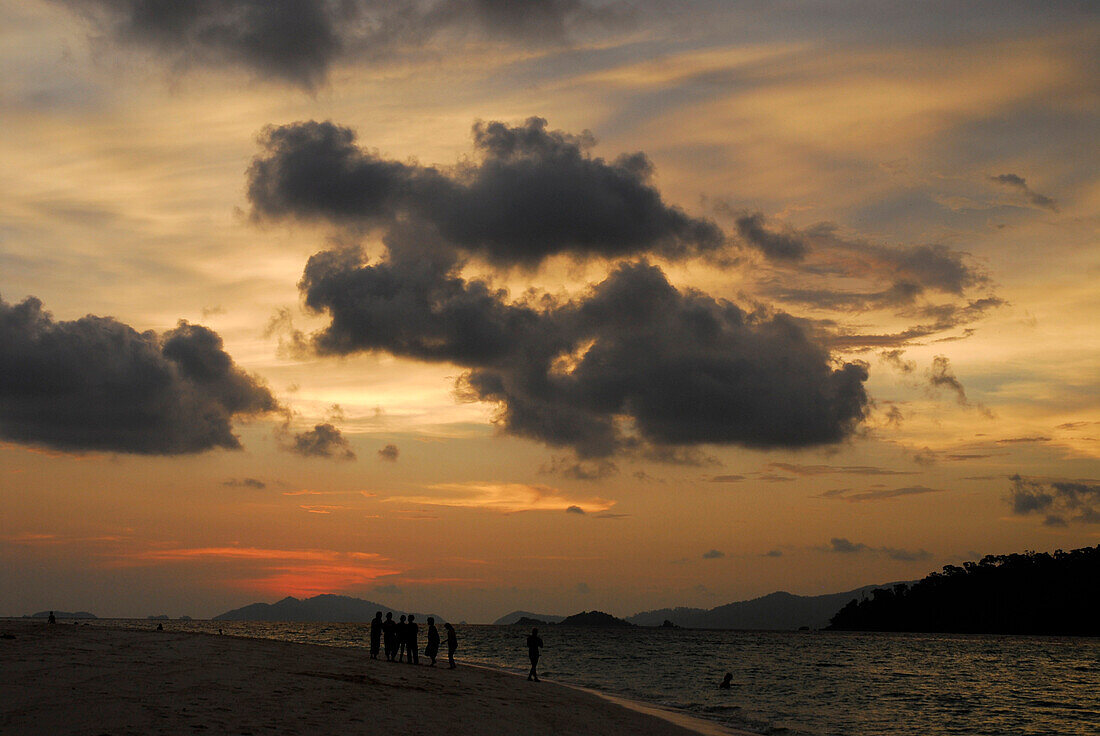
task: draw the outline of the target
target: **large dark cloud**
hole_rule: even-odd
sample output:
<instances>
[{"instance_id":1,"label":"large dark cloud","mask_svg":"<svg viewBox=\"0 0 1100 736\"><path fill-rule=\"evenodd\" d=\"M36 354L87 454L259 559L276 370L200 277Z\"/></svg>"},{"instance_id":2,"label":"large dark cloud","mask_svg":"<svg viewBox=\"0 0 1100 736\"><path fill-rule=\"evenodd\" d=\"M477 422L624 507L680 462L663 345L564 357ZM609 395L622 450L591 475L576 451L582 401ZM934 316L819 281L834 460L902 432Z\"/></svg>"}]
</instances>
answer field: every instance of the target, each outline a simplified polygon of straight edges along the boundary
<instances>
[{"instance_id":1,"label":"large dark cloud","mask_svg":"<svg viewBox=\"0 0 1100 736\"><path fill-rule=\"evenodd\" d=\"M564 42L571 26L593 21L607 24L628 16L614 7L598 7L579 0L333 0L57 0L81 12L112 39L152 48L183 64L236 65L310 89L323 82L330 67L340 58L358 59L378 64L407 50L416 50L442 32L478 33L497 42L556 43Z\"/></svg>"},{"instance_id":2,"label":"large dark cloud","mask_svg":"<svg viewBox=\"0 0 1100 736\"><path fill-rule=\"evenodd\" d=\"M258 415L280 409L274 397L262 383L239 368L224 351L220 337L208 328L183 322L163 334L141 333L109 317L87 316L74 321L54 321L38 299L31 298L12 306L0 299L0 437L15 442L41 445L65 451L98 451L166 455L193 453L215 448L237 449L241 446L230 425L235 416Z\"/></svg>"},{"instance_id":3,"label":"large dark cloud","mask_svg":"<svg viewBox=\"0 0 1100 736\"><path fill-rule=\"evenodd\" d=\"M731 443L755 447L801 447L843 440L865 414L867 369L859 363L832 367L828 355L788 316L749 314L732 304L695 291L682 292L673 287L659 268L643 262L622 264L583 297L564 302L543 301L537 306L507 301L507 294L464 279L451 270L391 254L389 260L369 265L355 251L326 251L311 257L301 284L308 307L329 314L330 324L312 338L321 353L340 354L374 350L426 360L448 361L470 368L462 380L462 393L470 399L498 403L500 425L508 432L576 450L582 457L606 457L641 439L656 446Z\"/></svg>"},{"instance_id":4,"label":"large dark cloud","mask_svg":"<svg viewBox=\"0 0 1100 736\"><path fill-rule=\"evenodd\" d=\"M1041 480L1014 475L1010 479L1012 483L1009 499L1015 513L1022 515L1043 515L1045 524L1051 526L1064 526L1068 521L1100 525L1100 483L1092 480Z\"/></svg>"},{"instance_id":5,"label":"large dark cloud","mask_svg":"<svg viewBox=\"0 0 1100 736\"><path fill-rule=\"evenodd\" d=\"M472 131L478 162L449 171L386 159L359 147L352 130L327 122L305 122L267 129L262 138L263 152L250 166L248 194L256 217L270 219L291 217L347 222L389 229L399 222L421 228L421 238L436 238L465 253L477 254L498 265L536 265L547 257L563 252L576 256L620 257L645 253L677 258L700 254L717 254L724 244L723 233L710 221L689 216L677 207L667 205L650 181L652 166L643 153L624 155L610 162L590 155L591 135L548 130L545 119L531 118L515 128L499 122L477 123Z\"/></svg>"}]
</instances>

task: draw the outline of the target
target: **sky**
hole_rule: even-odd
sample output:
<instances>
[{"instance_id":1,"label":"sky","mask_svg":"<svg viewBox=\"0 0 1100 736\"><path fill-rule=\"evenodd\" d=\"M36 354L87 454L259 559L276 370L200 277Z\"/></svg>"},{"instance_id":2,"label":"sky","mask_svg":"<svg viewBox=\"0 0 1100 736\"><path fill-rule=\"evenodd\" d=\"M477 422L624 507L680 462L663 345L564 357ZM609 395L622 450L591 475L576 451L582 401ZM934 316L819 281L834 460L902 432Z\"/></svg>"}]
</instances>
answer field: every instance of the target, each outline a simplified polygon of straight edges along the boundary
<instances>
[{"instance_id":1,"label":"sky","mask_svg":"<svg viewBox=\"0 0 1100 736\"><path fill-rule=\"evenodd\" d=\"M1100 543L1100 147L1100 13L1094 2L575 0L281 0L0 0L0 615L83 609L101 616L211 616L252 602L335 593L479 623L516 609L562 614L597 608L621 616L665 606L711 607L783 590L808 596L909 579L989 554L1076 548Z\"/></svg>"}]
</instances>

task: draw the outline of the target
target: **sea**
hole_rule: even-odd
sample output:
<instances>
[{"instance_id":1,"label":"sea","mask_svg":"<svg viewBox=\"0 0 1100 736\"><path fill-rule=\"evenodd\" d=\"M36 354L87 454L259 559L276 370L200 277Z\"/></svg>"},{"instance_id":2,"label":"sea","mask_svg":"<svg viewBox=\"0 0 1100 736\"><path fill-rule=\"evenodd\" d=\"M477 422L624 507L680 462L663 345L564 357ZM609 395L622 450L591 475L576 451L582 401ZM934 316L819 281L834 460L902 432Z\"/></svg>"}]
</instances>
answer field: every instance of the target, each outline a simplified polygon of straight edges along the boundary
<instances>
[{"instance_id":1,"label":"sea","mask_svg":"<svg viewBox=\"0 0 1100 736\"><path fill-rule=\"evenodd\" d=\"M1100 638L826 632L770 632L641 628L621 629L546 627L539 631L546 647L538 670L541 678L584 687L756 733L795 736L987 736L1097 736L1100 732ZM369 624L194 621L97 620L93 625L155 627L158 622L170 629L358 648L367 648ZM487 665L523 674L527 673L526 630L515 626L458 625L458 662ZM733 688L723 691L717 687L726 672L733 673Z\"/></svg>"}]
</instances>

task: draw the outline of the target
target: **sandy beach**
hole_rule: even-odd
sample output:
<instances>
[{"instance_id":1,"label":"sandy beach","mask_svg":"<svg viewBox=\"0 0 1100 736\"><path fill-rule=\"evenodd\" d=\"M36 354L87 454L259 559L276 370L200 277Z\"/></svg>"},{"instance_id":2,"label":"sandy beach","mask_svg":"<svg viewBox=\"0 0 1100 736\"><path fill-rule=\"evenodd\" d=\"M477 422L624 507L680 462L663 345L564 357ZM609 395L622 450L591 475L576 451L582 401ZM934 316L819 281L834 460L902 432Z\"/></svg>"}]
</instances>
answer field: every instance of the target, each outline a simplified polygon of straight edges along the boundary
<instances>
[{"instance_id":1,"label":"sandy beach","mask_svg":"<svg viewBox=\"0 0 1100 736\"><path fill-rule=\"evenodd\" d=\"M145 629L112 629L63 623L51 626L39 621L0 620L0 733L9 736L51 734L82 736L173 734L343 734L387 732L397 734L462 733L480 735L652 734L661 736L733 733L708 722L643 708L551 682L531 683L513 673L466 665L453 670L369 660L365 651L265 640L201 634Z\"/></svg>"}]
</instances>

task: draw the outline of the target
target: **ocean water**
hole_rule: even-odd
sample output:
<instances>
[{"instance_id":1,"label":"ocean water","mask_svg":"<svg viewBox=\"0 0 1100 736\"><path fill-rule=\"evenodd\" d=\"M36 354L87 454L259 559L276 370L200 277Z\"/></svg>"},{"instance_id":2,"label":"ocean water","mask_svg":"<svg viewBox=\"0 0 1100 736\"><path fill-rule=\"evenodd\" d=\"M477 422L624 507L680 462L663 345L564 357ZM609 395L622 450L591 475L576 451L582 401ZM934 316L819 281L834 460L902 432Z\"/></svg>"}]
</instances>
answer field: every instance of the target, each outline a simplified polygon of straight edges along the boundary
<instances>
[{"instance_id":1,"label":"ocean water","mask_svg":"<svg viewBox=\"0 0 1100 736\"><path fill-rule=\"evenodd\" d=\"M808 632L763 632L648 629L606 630L550 627L541 630L545 646L539 676L669 708L756 733L796 736L938 736L957 733L969 736L1097 736L1100 732L1100 640L1091 638ZM297 641L345 647L367 647L368 624L168 621L165 628ZM527 673L526 630L515 627L460 625L457 659ZM152 621L97 621L101 625L156 626ZM719 690L717 685L726 671L733 673L733 689Z\"/></svg>"}]
</instances>

